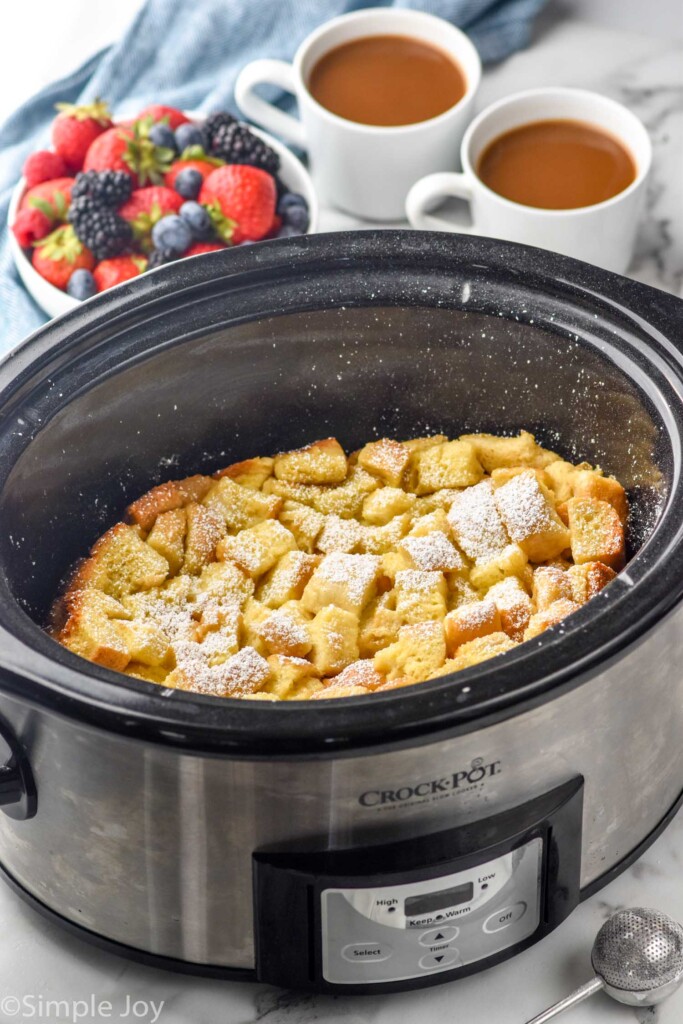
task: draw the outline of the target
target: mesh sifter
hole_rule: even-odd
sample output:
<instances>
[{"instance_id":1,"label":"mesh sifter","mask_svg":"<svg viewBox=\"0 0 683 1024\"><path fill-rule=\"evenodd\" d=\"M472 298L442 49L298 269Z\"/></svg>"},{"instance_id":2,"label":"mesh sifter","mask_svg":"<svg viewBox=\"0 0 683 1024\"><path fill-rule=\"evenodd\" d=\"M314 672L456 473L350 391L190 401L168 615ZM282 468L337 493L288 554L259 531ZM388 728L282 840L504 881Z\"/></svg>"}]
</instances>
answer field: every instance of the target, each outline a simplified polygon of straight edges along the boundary
<instances>
[{"instance_id":1,"label":"mesh sifter","mask_svg":"<svg viewBox=\"0 0 683 1024\"><path fill-rule=\"evenodd\" d=\"M660 1002L673 993L683 980L683 927L662 912L646 908L633 908L617 912L600 929L594 943L591 958L596 977L571 995L526 1023L543 1024L603 989L615 1000L630 1005L650 1005Z\"/></svg>"}]
</instances>

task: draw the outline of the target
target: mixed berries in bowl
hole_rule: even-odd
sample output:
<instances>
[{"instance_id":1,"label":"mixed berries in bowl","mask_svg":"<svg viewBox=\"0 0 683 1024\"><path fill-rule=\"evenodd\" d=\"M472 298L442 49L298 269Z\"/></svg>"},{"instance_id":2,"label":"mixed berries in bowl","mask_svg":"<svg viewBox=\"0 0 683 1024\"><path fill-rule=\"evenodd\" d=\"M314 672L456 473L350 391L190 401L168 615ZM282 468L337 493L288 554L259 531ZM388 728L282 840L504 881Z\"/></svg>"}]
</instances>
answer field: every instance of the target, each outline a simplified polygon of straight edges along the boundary
<instances>
[{"instance_id":1,"label":"mixed berries in bowl","mask_svg":"<svg viewBox=\"0 0 683 1024\"><path fill-rule=\"evenodd\" d=\"M23 177L14 193L9 214L15 261L21 278L34 299L49 315L60 315L91 296L169 262L200 254L269 239L305 234L315 229L317 206L311 181L303 165L287 148L265 133L247 126L225 111L197 117L167 106L151 105L131 119L113 122L106 104L99 100L86 106L61 105L52 127L53 149L35 152L26 160Z\"/></svg>"}]
</instances>

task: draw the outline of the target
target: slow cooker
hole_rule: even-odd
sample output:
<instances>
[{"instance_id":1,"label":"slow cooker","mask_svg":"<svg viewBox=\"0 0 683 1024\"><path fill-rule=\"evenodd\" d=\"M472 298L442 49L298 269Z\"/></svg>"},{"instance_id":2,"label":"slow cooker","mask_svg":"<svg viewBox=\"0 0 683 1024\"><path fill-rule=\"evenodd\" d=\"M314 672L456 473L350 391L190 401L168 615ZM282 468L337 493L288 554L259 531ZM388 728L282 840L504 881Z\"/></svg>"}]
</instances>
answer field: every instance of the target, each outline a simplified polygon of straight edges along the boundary
<instances>
[{"instance_id":1,"label":"slow cooker","mask_svg":"<svg viewBox=\"0 0 683 1024\"><path fill-rule=\"evenodd\" d=\"M159 966L334 992L373 992L434 984L488 967L536 942L643 851L678 808L683 788L683 572L681 455L683 302L656 290L546 251L480 238L389 231L331 234L263 244L173 264L110 291L39 330L0 367L0 710L4 765L0 773L0 863L6 879L31 903L95 943ZM314 703L256 704L168 690L87 663L54 643L41 627L64 573L132 499L157 482L335 435L349 451L375 436L468 431L515 432L522 426L573 460L596 462L627 485L633 509L628 568L592 602L556 628L501 658L452 676L375 696Z\"/></svg>"}]
</instances>

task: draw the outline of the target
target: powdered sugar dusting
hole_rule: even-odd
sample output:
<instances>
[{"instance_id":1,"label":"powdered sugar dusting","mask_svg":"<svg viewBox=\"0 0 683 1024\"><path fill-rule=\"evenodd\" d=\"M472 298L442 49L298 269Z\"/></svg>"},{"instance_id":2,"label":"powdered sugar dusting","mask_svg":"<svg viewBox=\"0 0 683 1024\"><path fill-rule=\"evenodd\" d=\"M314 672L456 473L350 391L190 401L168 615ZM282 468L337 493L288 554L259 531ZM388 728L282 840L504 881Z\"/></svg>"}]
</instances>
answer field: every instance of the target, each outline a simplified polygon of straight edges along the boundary
<instances>
[{"instance_id":1,"label":"powdered sugar dusting","mask_svg":"<svg viewBox=\"0 0 683 1024\"><path fill-rule=\"evenodd\" d=\"M509 538L503 522L496 506L491 481L485 480L459 493L454 499L448 513L448 520L454 535L462 550L478 564L485 564L500 554L509 543Z\"/></svg>"}]
</instances>

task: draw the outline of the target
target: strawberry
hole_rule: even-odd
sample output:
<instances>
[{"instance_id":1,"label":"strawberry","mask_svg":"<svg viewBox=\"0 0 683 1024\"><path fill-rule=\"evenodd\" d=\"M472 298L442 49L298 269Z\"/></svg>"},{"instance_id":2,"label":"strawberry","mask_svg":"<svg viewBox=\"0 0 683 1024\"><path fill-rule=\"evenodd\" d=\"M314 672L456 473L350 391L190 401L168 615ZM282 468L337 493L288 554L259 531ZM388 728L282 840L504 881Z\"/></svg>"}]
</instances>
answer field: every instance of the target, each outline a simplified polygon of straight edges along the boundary
<instances>
[{"instance_id":1,"label":"strawberry","mask_svg":"<svg viewBox=\"0 0 683 1024\"><path fill-rule=\"evenodd\" d=\"M107 104L97 98L93 103L85 105L57 104L57 108L60 112L53 123L52 132L52 141L55 150L64 160L70 170L76 171L82 168L86 154L93 141L111 126L112 122Z\"/></svg>"},{"instance_id":2,"label":"strawberry","mask_svg":"<svg viewBox=\"0 0 683 1024\"><path fill-rule=\"evenodd\" d=\"M143 250L148 251L151 247L151 231L154 225L163 217L171 213L177 213L183 203L183 198L171 189L164 186L151 186L134 190L129 199L118 210L118 215L131 224L136 241Z\"/></svg>"},{"instance_id":3,"label":"strawberry","mask_svg":"<svg viewBox=\"0 0 683 1024\"><path fill-rule=\"evenodd\" d=\"M169 168L175 155L171 149L155 145L149 138L149 130L154 122L149 116L135 122L130 126L119 126L111 128L96 139L87 151L83 167L85 171L91 170L100 171L109 169L126 171L132 176L136 184L143 186L149 183L160 184L164 179L164 174Z\"/></svg>"},{"instance_id":4,"label":"strawberry","mask_svg":"<svg viewBox=\"0 0 683 1024\"><path fill-rule=\"evenodd\" d=\"M46 150L41 150L30 155L24 164L23 173L28 188L44 182L66 176L68 172L67 166L64 160L59 154Z\"/></svg>"},{"instance_id":5,"label":"strawberry","mask_svg":"<svg viewBox=\"0 0 683 1024\"><path fill-rule=\"evenodd\" d=\"M30 208L40 208L47 216L51 216L53 220L65 220L69 204L71 200L71 192L75 179L68 177L64 177L41 183L27 190L22 199L19 210Z\"/></svg>"},{"instance_id":6,"label":"strawberry","mask_svg":"<svg viewBox=\"0 0 683 1024\"><path fill-rule=\"evenodd\" d=\"M91 252L81 243L70 224L58 228L36 243L33 252L32 262L35 270L50 283L62 290L66 289L70 277L74 270L82 268L90 270L95 266L95 260Z\"/></svg>"},{"instance_id":7,"label":"strawberry","mask_svg":"<svg viewBox=\"0 0 683 1024\"><path fill-rule=\"evenodd\" d=\"M273 177L263 170L247 165L232 164L217 168L205 180L199 195L199 202L208 208L217 235L223 241L234 244L247 240L257 241L265 237L273 224L276 202L276 187Z\"/></svg>"},{"instance_id":8,"label":"strawberry","mask_svg":"<svg viewBox=\"0 0 683 1024\"><path fill-rule=\"evenodd\" d=\"M175 181L178 175L182 170L190 168L198 171L204 180L216 167L223 166L225 162L217 158L207 155L199 145L187 149L181 154L180 158L174 161L165 176L165 184L171 188L175 188Z\"/></svg>"},{"instance_id":9,"label":"strawberry","mask_svg":"<svg viewBox=\"0 0 683 1024\"><path fill-rule=\"evenodd\" d=\"M12 226L12 230L17 241L22 248L27 248L50 233L52 229L52 219L39 209L27 208L19 212Z\"/></svg>"},{"instance_id":10,"label":"strawberry","mask_svg":"<svg viewBox=\"0 0 683 1024\"><path fill-rule=\"evenodd\" d=\"M173 131L181 124L189 121L189 118L182 112L175 108L156 104L146 107L138 116L138 120L149 117L153 123L165 121Z\"/></svg>"},{"instance_id":11,"label":"strawberry","mask_svg":"<svg viewBox=\"0 0 683 1024\"><path fill-rule=\"evenodd\" d=\"M194 256L201 254L225 249L228 247L220 243L208 242L194 242L184 254L184 257Z\"/></svg>"},{"instance_id":12,"label":"strawberry","mask_svg":"<svg viewBox=\"0 0 683 1024\"><path fill-rule=\"evenodd\" d=\"M93 271L98 293L139 275L146 269L147 261L144 257L134 256L121 256L101 261Z\"/></svg>"}]
</instances>

